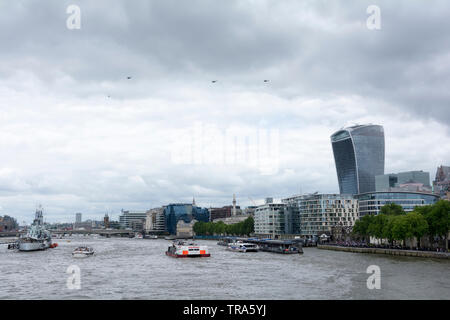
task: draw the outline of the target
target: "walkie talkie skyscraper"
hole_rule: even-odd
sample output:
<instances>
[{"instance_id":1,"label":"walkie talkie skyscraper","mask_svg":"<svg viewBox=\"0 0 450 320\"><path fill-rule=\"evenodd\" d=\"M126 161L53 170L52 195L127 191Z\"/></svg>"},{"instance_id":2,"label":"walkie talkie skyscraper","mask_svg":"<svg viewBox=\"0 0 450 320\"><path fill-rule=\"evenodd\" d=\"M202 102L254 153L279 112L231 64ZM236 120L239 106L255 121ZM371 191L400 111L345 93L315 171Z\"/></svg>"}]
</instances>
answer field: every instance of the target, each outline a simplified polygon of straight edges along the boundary
<instances>
[{"instance_id":1,"label":"walkie talkie skyscraper","mask_svg":"<svg viewBox=\"0 0 450 320\"><path fill-rule=\"evenodd\" d=\"M385 146L384 131L382 126L369 124L367 125L357 125L345 128L338 131L331 136L331 140L337 172L340 194L358 194L368 192L375 191L375 176L384 174L385 150Z\"/></svg>"}]
</instances>

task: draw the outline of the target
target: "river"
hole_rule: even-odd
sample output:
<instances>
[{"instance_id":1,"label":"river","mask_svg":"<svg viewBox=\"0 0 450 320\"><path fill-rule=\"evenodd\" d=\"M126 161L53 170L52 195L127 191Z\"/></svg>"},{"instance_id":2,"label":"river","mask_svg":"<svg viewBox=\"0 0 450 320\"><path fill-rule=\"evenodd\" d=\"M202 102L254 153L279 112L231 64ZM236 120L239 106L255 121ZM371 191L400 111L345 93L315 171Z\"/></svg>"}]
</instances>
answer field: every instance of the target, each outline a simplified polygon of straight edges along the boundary
<instances>
[{"instance_id":1,"label":"river","mask_svg":"<svg viewBox=\"0 0 450 320\"><path fill-rule=\"evenodd\" d=\"M58 248L35 252L19 252L7 249L5 245L0 246L0 299L271 299L450 299L450 262L445 260L352 253L305 248L303 255L284 255L264 252L250 253L228 252L214 241L196 241L209 246L211 258L175 259L164 254L170 242L162 239L155 240L118 238L95 238L91 236L74 236L66 239L53 239L59 244ZM369 276L366 271L371 264L380 267L381 288L369 290L366 283ZM80 268L80 289L68 289L67 280L71 276L66 269L74 265ZM79 245L92 246L96 253L93 257L78 259L71 256L72 250Z\"/></svg>"}]
</instances>

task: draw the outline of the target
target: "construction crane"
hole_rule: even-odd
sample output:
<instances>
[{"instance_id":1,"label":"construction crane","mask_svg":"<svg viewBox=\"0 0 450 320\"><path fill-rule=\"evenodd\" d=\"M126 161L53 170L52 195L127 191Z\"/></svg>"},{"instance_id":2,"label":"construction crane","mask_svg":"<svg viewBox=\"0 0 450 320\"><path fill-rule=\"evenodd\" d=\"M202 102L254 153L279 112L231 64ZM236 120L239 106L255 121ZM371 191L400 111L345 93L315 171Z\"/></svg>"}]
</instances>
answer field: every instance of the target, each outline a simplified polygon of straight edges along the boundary
<instances>
[{"instance_id":1,"label":"construction crane","mask_svg":"<svg viewBox=\"0 0 450 320\"><path fill-rule=\"evenodd\" d=\"M258 206L257 205L254 200L250 197L248 195L249 200L250 199L254 206Z\"/></svg>"}]
</instances>

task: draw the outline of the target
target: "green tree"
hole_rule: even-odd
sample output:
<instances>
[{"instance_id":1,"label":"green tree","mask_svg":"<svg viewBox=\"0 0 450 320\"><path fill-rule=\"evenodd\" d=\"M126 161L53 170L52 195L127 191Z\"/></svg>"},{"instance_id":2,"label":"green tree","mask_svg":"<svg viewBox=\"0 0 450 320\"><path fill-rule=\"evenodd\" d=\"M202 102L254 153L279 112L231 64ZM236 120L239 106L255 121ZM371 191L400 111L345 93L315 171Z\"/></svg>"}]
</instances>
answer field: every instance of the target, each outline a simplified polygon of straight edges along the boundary
<instances>
[{"instance_id":1,"label":"green tree","mask_svg":"<svg viewBox=\"0 0 450 320\"><path fill-rule=\"evenodd\" d=\"M392 215L403 215L405 214L405 210L404 212L403 207L395 203L389 203L391 204L387 204L381 207L380 212L379 214Z\"/></svg>"},{"instance_id":2,"label":"green tree","mask_svg":"<svg viewBox=\"0 0 450 320\"><path fill-rule=\"evenodd\" d=\"M410 212L405 216L410 226L412 235L417 239L418 243L418 247L420 247L420 238L424 236L427 232L429 227L427 221L423 215L417 212L413 211L414 212Z\"/></svg>"}]
</instances>

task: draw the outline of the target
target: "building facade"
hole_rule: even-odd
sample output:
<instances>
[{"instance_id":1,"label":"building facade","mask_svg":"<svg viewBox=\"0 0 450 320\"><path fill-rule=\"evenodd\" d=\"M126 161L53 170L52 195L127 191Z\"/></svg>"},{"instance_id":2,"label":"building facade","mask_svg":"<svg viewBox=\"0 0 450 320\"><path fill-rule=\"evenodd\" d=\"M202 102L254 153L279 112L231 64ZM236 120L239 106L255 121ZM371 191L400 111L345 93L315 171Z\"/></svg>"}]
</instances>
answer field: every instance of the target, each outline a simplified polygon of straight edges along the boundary
<instances>
[{"instance_id":1,"label":"building facade","mask_svg":"<svg viewBox=\"0 0 450 320\"><path fill-rule=\"evenodd\" d=\"M441 166L437 168L435 179L433 182L433 189L434 193L438 194L441 198L446 199L450 199L449 195L450 191L450 166L445 166L441 165Z\"/></svg>"},{"instance_id":2,"label":"building facade","mask_svg":"<svg viewBox=\"0 0 450 320\"><path fill-rule=\"evenodd\" d=\"M405 212L410 212L417 206L422 206L434 204L439 198L439 196L431 193L417 192L410 192L399 191L395 192L373 192L360 194L356 196L359 204L359 214L361 217L368 214L374 215L379 214L381 207L387 204L395 203L402 206Z\"/></svg>"},{"instance_id":3,"label":"building facade","mask_svg":"<svg viewBox=\"0 0 450 320\"><path fill-rule=\"evenodd\" d=\"M209 222L209 213L208 209L195 206L191 204L170 204L164 207L164 212L166 228L167 232L173 235L177 235L177 225L178 221L182 220L186 223L190 223L194 219L198 221Z\"/></svg>"},{"instance_id":4,"label":"building facade","mask_svg":"<svg viewBox=\"0 0 450 320\"><path fill-rule=\"evenodd\" d=\"M165 217L164 212L164 207L160 207L158 208L154 208L147 211L145 225L145 230L146 232L155 233L162 233L166 231Z\"/></svg>"},{"instance_id":5,"label":"building facade","mask_svg":"<svg viewBox=\"0 0 450 320\"><path fill-rule=\"evenodd\" d=\"M357 194L366 192L375 191L375 175L384 175L385 151L385 146L384 131L382 126L369 124L367 125L357 125L341 129L331 136L331 140L337 173L340 192L342 194Z\"/></svg>"},{"instance_id":6,"label":"building facade","mask_svg":"<svg viewBox=\"0 0 450 320\"><path fill-rule=\"evenodd\" d=\"M410 171L406 172L394 173L389 174L379 175L375 176L375 184L376 186L375 191L390 191L395 188L400 188L404 187L409 186L413 188L415 187L419 188L423 190L429 190L431 193L430 176L429 172L419 171Z\"/></svg>"},{"instance_id":7,"label":"building facade","mask_svg":"<svg viewBox=\"0 0 450 320\"><path fill-rule=\"evenodd\" d=\"M234 209L232 205L229 206L225 206L221 208L211 208L209 209L211 222L212 221L216 221L214 220L228 218L233 216L233 210L235 210L237 215L241 214L241 210L239 206L236 206Z\"/></svg>"},{"instance_id":8,"label":"building facade","mask_svg":"<svg viewBox=\"0 0 450 320\"><path fill-rule=\"evenodd\" d=\"M285 219L284 210L287 204L281 204L267 203L257 207L255 211L254 222L255 235L272 238L276 238L285 233Z\"/></svg>"},{"instance_id":9,"label":"building facade","mask_svg":"<svg viewBox=\"0 0 450 320\"><path fill-rule=\"evenodd\" d=\"M290 207L296 207L298 211L300 235L308 237L318 237L323 234L331 235L333 227L339 226L352 228L358 217L358 202L353 195L337 194L315 194L294 196L282 200Z\"/></svg>"},{"instance_id":10,"label":"building facade","mask_svg":"<svg viewBox=\"0 0 450 320\"><path fill-rule=\"evenodd\" d=\"M133 225L135 227L140 224L144 224L145 223L146 215L147 217L146 211L137 211L125 210L127 211L121 210L122 214L119 217L119 222L122 228L128 228L132 229Z\"/></svg>"}]
</instances>

